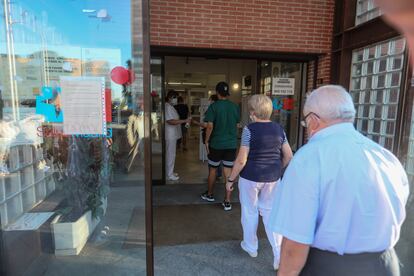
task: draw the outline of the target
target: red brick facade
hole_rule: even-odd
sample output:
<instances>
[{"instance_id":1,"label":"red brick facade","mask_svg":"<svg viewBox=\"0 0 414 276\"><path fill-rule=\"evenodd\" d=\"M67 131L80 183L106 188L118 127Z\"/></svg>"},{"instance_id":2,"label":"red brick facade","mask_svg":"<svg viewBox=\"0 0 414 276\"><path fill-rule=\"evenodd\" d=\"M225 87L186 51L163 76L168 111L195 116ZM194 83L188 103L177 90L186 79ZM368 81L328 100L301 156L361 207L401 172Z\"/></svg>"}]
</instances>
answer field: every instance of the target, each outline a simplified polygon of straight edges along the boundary
<instances>
[{"instance_id":1,"label":"red brick facade","mask_svg":"<svg viewBox=\"0 0 414 276\"><path fill-rule=\"evenodd\" d=\"M151 18L151 45L225 49L283 52L322 53L327 55L320 60L318 78L322 78L324 83L329 82L330 56L333 24L334 0L220 0L150 0Z\"/></svg>"}]
</instances>

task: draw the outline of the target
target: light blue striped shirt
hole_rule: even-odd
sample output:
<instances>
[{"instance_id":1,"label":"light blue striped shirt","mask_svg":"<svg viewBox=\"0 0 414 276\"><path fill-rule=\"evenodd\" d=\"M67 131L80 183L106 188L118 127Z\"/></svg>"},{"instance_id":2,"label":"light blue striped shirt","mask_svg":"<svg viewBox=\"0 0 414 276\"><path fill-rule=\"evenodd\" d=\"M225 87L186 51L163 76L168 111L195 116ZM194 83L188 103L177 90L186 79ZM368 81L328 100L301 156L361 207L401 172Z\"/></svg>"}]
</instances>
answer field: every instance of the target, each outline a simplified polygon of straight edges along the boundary
<instances>
[{"instance_id":1,"label":"light blue striped shirt","mask_svg":"<svg viewBox=\"0 0 414 276\"><path fill-rule=\"evenodd\" d=\"M405 206L409 192L408 179L403 167L395 156L387 150L357 132L351 123L342 123L331 126L320 131L313 136L308 143L299 150L291 161L277 190L270 221L271 228L276 232L291 240L317 248L341 254L346 253L350 254L366 252L379 252L393 247L399 239L401 225L405 218Z\"/></svg>"}]
</instances>

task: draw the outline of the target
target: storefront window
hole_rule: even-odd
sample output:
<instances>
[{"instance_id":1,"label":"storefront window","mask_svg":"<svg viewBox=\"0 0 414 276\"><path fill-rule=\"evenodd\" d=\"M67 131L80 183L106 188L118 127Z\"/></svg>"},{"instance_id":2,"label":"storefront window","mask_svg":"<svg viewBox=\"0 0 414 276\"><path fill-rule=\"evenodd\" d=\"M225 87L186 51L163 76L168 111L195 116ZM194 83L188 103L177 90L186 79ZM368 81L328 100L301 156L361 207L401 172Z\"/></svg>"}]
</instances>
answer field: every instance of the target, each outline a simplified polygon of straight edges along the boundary
<instances>
[{"instance_id":1,"label":"storefront window","mask_svg":"<svg viewBox=\"0 0 414 276\"><path fill-rule=\"evenodd\" d=\"M97 263L106 268L105 274L126 274L130 271L145 273L145 230L143 138L144 134L143 103L142 37L141 8L133 11L130 1L85 1L71 0L7 1L0 6L2 17L0 28L0 214L3 264L8 275L37 275L39 270L49 275L58 275L62 270L67 274L102 274ZM119 269L118 257L108 258L99 252L108 251L135 265ZM135 30L131 30L132 15L135 11L134 18ZM60 257L68 255L77 255L77 258ZM134 31L137 39L132 40Z\"/></svg>"},{"instance_id":2,"label":"storefront window","mask_svg":"<svg viewBox=\"0 0 414 276\"><path fill-rule=\"evenodd\" d=\"M404 60L405 40L398 38L353 51L353 57L351 73L351 87L350 91L357 111L356 118L356 126L359 131L371 139L393 151L396 127L397 111L399 103L401 80Z\"/></svg>"},{"instance_id":3,"label":"storefront window","mask_svg":"<svg viewBox=\"0 0 414 276\"><path fill-rule=\"evenodd\" d=\"M358 25L368 21L381 15L381 12L378 7L375 6L375 1L373 0L359 0L357 1L356 14L356 25Z\"/></svg>"}]
</instances>

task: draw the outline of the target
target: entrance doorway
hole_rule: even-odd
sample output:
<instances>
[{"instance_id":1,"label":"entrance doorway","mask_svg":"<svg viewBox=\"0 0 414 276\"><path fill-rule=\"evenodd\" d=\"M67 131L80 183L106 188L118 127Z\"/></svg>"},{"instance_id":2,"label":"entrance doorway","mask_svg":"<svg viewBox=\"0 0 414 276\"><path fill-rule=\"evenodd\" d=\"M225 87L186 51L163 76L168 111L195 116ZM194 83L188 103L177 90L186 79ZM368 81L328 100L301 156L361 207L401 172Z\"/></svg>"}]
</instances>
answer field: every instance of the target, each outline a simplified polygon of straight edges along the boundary
<instances>
[{"instance_id":1,"label":"entrance doorway","mask_svg":"<svg viewBox=\"0 0 414 276\"><path fill-rule=\"evenodd\" d=\"M249 59L213 58L176 56L165 56L161 58L153 58L151 63L152 127L152 143L153 181L154 185L184 184L206 184L208 172L207 165L207 155L202 140L200 127L193 124L184 132L185 139L178 140L175 170L181 178L177 181L167 181L165 175L165 144L164 140L165 113L165 94L170 90L175 90L188 108L191 118L199 122L203 122L203 116L209 105L209 97L215 94L215 85L222 80L230 85L230 100L240 106L241 114L241 127L249 124L248 108L247 104L249 96L253 94L265 94L272 98L274 109L272 120L280 123L285 130L293 151L297 150L303 143L303 132L300 127L301 109L305 94L307 69L306 62L286 62L267 60Z\"/></svg>"},{"instance_id":2,"label":"entrance doorway","mask_svg":"<svg viewBox=\"0 0 414 276\"><path fill-rule=\"evenodd\" d=\"M284 128L294 150L301 145L302 133L299 127L301 106L306 84L306 62L284 62L258 59L189 57L185 56L164 56L160 58L153 58L151 66L152 124L153 203L154 207L154 255L160 274L171 265L165 256L173 254L177 262L183 264L183 269L191 273L197 259L188 258L187 251L199 252L213 270L218 259L210 257L209 251L219 247L224 253L237 259L245 257L237 248L242 235L240 221L240 205L238 201L238 190L234 191L232 196L233 210L225 213L221 206L221 201L224 197L224 178L218 178L215 187L216 203L209 203L202 200L199 195L206 190L208 173L207 156L202 142L200 126L192 125L187 131L186 144L181 143L177 150L175 169L181 179L177 181L167 181L165 175L165 144L164 140L165 112L165 95L171 89L175 90L189 108L189 115L198 122L203 121L203 116L208 107L208 98L215 93L215 85L222 80L230 85L230 100L239 105L241 112L241 125L244 126L250 123L247 103L250 95L264 93L271 97L274 103L274 113L272 119L279 122ZM271 249L265 240L262 245L263 250L269 252L258 259L260 264L271 263ZM259 226L259 239L265 238L263 227ZM244 269L252 269L251 263ZM278 80L281 84L272 84Z\"/></svg>"},{"instance_id":3,"label":"entrance doorway","mask_svg":"<svg viewBox=\"0 0 414 276\"><path fill-rule=\"evenodd\" d=\"M215 87L218 82L223 81L227 82L230 87L230 93L229 100L240 106L243 113L242 98L252 94L256 85L256 74L257 60L227 59L209 59L197 57L181 57L167 56L165 59L165 83L166 91L175 90L189 110L189 116L197 122L202 122L209 103L210 96L215 95ZM180 181L167 181L166 184L206 184L208 174L207 161L207 154L201 136L201 130L199 126L193 124L187 129L183 127L183 138L178 141L175 168L180 177ZM248 84L245 79L249 80Z\"/></svg>"}]
</instances>

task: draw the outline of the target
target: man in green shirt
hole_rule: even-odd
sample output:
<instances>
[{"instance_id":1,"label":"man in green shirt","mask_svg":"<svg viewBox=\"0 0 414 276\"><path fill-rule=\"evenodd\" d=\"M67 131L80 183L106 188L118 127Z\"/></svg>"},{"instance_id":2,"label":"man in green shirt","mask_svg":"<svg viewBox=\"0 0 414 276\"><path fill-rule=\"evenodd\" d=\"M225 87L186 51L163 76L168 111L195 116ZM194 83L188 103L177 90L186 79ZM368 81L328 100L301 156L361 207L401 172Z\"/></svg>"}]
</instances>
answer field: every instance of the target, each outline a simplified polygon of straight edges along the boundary
<instances>
[{"instance_id":1,"label":"man in green shirt","mask_svg":"<svg viewBox=\"0 0 414 276\"><path fill-rule=\"evenodd\" d=\"M222 162L225 179L229 176L235 159L236 159L237 141L237 126L240 120L240 111L238 106L226 98L229 96L229 87L227 83L223 82L219 82L216 86L217 95L219 99L218 101L210 105L205 115L204 122L207 123L205 144L208 152L209 173L208 180L208 190L200 196L202 199L211 202L215 201L213 194L214 186L216 179L217 169ZM229 211L232 207L230 202L231 192L226 191L225 199L222 204L225 211Z\"/></svg>"}]
</instances>

